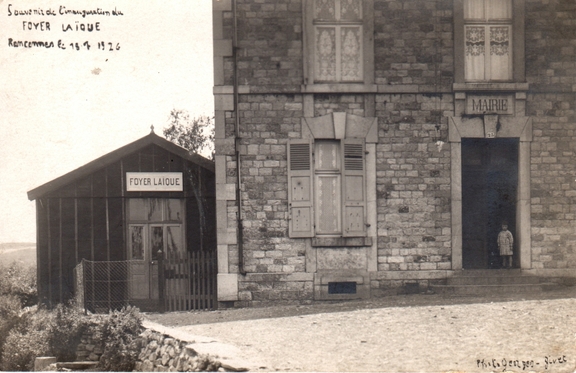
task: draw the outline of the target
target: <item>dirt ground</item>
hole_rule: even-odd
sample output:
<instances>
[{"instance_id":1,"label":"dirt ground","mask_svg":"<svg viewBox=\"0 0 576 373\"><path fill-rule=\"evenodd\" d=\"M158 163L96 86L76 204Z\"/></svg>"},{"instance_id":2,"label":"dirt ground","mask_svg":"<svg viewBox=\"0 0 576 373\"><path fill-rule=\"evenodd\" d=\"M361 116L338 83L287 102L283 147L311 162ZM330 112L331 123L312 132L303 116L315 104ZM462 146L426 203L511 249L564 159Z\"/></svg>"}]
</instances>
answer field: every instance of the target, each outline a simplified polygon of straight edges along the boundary
<instances>
[{"instance_id":1,"label":"dirt ground","mask_svg":"<svg viewBox=\"0 0 576 373\"><path fill-rule=\"evenodd\" d=\"M576 367L576 288L568 288L549 292L492 297L452 297L440 295L419 295L396 296L366 301L334 302L319 302L312 305L223 310L206 312L184 312L165 314L146 314L146 319L163 325L174 327L191 335L206 336L237 347L245 358L255 362L251 368L266 371L308 371L449 372L574 372Z\"/></svg>"}]
</instances>

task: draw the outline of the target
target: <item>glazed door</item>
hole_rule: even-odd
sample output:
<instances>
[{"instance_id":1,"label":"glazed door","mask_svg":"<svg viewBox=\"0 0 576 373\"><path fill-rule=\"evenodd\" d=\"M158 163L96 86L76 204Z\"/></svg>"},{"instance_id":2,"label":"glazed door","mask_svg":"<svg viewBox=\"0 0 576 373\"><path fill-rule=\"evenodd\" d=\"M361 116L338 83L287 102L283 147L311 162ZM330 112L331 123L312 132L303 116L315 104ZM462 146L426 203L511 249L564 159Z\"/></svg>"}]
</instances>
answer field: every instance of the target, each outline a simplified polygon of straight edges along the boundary
<instances>
[{"instance_id":1,"label":"glazed door","mask_svg":"<svg viewBox=\"0 0 576 373\"><path fill-rule=\"evenodd\" d=\"M129 290L131 299L158 299L158 252L164 249L164 228L162 225L132 224L129 227L130 232L129 271Z\"/></svg>"},{"instance_id":2,"label":"glazed door","mask_svg":"<svg viewBox=\"0 0 576 373\"><path fill-rule=\"evenodd\" d=\"M184 207L183 200L177 199L145 198L130 198L127 202L127 207L129 220L128 229L127 257L129 261L128 279L129 298L139 300L157 300L159 296L158 260L160 250L166 260L172 254L184 255Z\"/></svg>"},{"instance_id":3,"label":"glazed door","mask_svg":"<svg viewBox=\"0 0 576 373\"><path fill-rule=\"evenodd\" d=\"M131 224L129 227L129 244L128 251L129 265L128 267L129 299L148 299L150 291L149 286L149 266L150 258L147 240L147 225L141 224Z\"/></svg>"}]
</instances>

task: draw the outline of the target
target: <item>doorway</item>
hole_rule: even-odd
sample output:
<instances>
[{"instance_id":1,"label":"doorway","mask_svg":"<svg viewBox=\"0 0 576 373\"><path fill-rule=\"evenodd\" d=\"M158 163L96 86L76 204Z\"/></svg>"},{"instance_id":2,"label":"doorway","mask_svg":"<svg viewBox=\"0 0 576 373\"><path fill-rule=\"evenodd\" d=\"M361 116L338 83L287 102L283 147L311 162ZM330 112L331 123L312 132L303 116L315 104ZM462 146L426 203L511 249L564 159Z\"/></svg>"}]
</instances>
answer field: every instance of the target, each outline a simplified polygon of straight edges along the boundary
<instances>
[{"instance_id":1,"label":"doorway","mask_svg":"<svg viewBox=\"0 0 576 373\"><path fill-rule=\"evenodd\" d=\"M127 257L129 261L128 285L129 298L133 300L158 300L159 296L158 267L159 252L162 251L165 258L169 255L185 255L183 224L183 201L176 199L142 198L133 198L128 200L128 215L129 219L128 230L128 248Z\"/></svg>"},{"instance_id":2,"label":"doorway","mask_svg":"<svg viewBox=\"0 0 576 373\"><path fill-rule=\"evenodd\" d=\"M463 269L494 269L501 268L501 261L497 244L497 237L503 222L508 223L508 228L516 238L516 213L518 182L518 162L519 142L518 138L499 138L495 139L473 138L462 138L462 265ZM518 251L515 247L513 267L519 267Z\"/></svg>"}]
</instances>

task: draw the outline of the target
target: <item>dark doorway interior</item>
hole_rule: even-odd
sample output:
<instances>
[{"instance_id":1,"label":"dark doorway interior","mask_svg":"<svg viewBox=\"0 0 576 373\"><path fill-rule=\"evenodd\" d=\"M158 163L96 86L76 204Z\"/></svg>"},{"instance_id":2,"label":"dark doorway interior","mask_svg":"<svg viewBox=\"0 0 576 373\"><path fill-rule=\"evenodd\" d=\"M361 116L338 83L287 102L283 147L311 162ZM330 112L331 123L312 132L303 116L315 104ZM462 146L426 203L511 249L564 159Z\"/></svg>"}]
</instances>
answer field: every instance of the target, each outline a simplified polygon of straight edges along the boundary
<instances>
[{"instance_id":1,"label":"dark doorway interior","mask_svg":"<svg viewBox=\"0 0 576 373\"><path fill-rule=\"evenodd\" d=\"M508 222L508 228L516 239L516 210L518 175L518 139L514 138L488 139L464 138L462 142L462 199L463 269L493 269L502 268L497 243L497 237L503 221ZM514 266L518 265L518 256L515 244Z\"/></svg>"}]
</instances>

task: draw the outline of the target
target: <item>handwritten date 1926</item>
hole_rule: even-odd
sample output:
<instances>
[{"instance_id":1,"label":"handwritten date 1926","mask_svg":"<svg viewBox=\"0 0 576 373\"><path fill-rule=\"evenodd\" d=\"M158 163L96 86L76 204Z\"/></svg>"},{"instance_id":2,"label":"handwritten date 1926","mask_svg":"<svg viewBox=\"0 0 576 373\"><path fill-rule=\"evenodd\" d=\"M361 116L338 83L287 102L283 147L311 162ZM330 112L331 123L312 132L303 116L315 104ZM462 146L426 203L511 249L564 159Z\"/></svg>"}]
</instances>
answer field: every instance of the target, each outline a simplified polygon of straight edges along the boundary
<instances>
[{"instance_id":1,"label":"handwritten date 1926","mask_svg":"<svg viewBox=\"0 0 576 373\"><path fill-rule=\"evenodd\" d=\"M543 368L546 370L557 364L565 364L567 361L566 355L561 356L546 356L542 359L536 359L538 360L530 359L525 360L519 359L508 359L504 358L500 359L476 359L477 368L496 369L500 368L504 371L508 368L518 368L524 370L530 370L538 367Z\"/></svg>"},{"instance_id":2,"label":"handwritten date 1926","mask_svg":"<svg viewBox=\"0 0 576 373\"><path fill-rule=\"evenodd\" d=\"M79 42L72 42L68 44L60 39L58 42L58 47L61 49L67 49L67 46L73 50L83 50L81 49L89 50L92 46L88 41L77 43ZM97 48L101 50L116 51L120 50L120 43L106 42L102 41L97 43Z\"/></svg>"}]
</instances>

